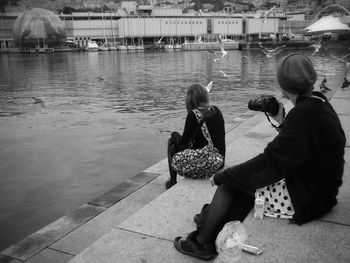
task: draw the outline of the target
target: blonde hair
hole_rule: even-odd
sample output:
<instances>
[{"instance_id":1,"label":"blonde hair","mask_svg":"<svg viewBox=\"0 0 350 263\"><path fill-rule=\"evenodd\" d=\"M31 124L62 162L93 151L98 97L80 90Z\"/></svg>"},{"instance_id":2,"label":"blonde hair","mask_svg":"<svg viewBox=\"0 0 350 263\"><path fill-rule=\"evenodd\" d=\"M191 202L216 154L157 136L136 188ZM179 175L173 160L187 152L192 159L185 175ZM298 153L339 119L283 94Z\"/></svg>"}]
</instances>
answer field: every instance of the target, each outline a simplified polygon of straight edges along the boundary
<instances>
[{"instance_id":1,"label":"blonde hair","mask_svg":"<svg viewBox=\"0 0 350 263\"><path fill-rule=\"evenodd\" d=\"M208 91L200 84L193 84L188 88L186 98L186 108L188 112L189 112L194 109L199 108L205 108L209 107L209 102Z\"/></svg>"}]
</instances>

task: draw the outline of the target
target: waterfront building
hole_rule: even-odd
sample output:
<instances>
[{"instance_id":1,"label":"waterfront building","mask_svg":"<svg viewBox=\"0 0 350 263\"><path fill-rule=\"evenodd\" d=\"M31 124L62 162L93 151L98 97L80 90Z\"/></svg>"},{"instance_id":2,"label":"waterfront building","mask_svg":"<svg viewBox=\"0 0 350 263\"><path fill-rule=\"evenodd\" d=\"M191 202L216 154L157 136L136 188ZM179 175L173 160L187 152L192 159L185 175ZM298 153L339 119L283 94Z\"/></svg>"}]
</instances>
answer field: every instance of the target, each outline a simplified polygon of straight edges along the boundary
<instances>
[{"instance_id":1,"label":"waterfront building","mask_svg":"<svg viewBox=\"0 0 350 263\"><path fill-rule=\"evenodd\" d=\"M308 26L310 22L305 20L305 15L288 15L282 9L276 8L265 17L266 10L253 13L201 12L183 13L182 8L178 7L165 8L152 6L150 0L149 5L138 5L134 2L122 2L119 9L115 9L111 8L109 12L103 12L99 13L93 12L78 12L70 14L58 14L59 18L63 21L66 35L68 41L78 47L85 47L90 40L96 41L100 45L107 43L114 46L123 45L144 45L152 44L162 39L163 44L179 43L179 44L197 39L198 35L219 35L228 39L241 40L245 40L269 38L272 35L290 35ZM16 20L20 13L6 13L0 15L0 42L2 48L15 48L13 28Z\"/></svg>"},{"instance_id":2,"label":"waterfront building","mask_svg":"<svg viewBox=\"0 0 350 263\"><path fill-rule=\"evenodd\" d=\"M59 17L64 22L66 35L67 39L75 42L75 44L82 47L86 45L88 40L94 40L101 43L106 42L125 42L130 43L135 40L141 38L146 42L152 43L163 36L165 42L169 41L173 38L181 39L182 43L185 39L192 40L199 34L218 34L227 36L229 38L237 38L243 35L277 33L279 30L279 21L287 18L284 16L274 17L270 17L265 21L261 18L253 14L217 15L213 14L209 15L202 14L192 15L187 14L163 16L164 15L152 16L122 16L119 12L101 13L96 13L89 12L85 13L60 14ZM14 40L13 29L14 23L20 14L0 14L1 29L0 40L6 48L14 47L13 38Z\"/></svg>"}]
</instances>

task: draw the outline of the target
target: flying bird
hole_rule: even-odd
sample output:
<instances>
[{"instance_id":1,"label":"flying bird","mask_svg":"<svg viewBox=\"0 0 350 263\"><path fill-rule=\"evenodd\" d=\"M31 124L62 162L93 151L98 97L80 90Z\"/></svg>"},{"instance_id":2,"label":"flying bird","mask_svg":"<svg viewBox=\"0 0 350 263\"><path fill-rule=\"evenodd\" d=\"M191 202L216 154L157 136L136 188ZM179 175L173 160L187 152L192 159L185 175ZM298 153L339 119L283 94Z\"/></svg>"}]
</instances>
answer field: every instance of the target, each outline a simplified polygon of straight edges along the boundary
<instances>
[{"instance_id":1,"label":"flying bird","mask_svg":"<svg viewBox=\"0 0 350 263\"><path fill-rule=\"evenodd\" d=\"M228 60L228 53L224 48L224 42L220 39L219 38L220 46L220 52L222 56L221 59L223 59L226 55Z\"/></svg>"},{"instance_id":2,"label":"flying bird","mask_svg":"<svg viewBox=\"0 0 350 263\"><path fill-rule=\"evenodd\" d=\"M46 108L46 105L45 105L43 100L39 98L33 97L31 98L34 100L33 104L39 104L44 108Z\"/></svg>"},{"instance_id":3,"label":"flying bird","mask_svg":"<svg viewBox=\"0 0 350 263\"><path fill-rule=\"evenodd\" d=\"M220 70L219 71L222 75L223 77L228 78L234 76L233 74L226 74L224 71Z\"/></svg>"},{"instance_id":4,"label":"flying bird","mask_svg":"<svg viewBox=\"0 0 350 263\"><path fill-rule=\"evenodd\" d=\"M211 91L212 87L213 81L210 81L206 87L205 88L208 92L209 93Z\"/></svg>"},{"instance_id":5,"label":"flying bird","mask_svg":"<svg viewBox=\"0 0 350 263\"><path fill-rule=\"evenodd\" d=\"M268 10L268 11L263 14L263 21L262 21L264 24L267 18L269 13L274 10L277 6L273 6L273 7Z\"/></svg>"},{"instance_id":6,"label":"flying bird","mask_svg":"<svg viewBox=\"0 0 350 263\"><path fill-rule=\"evenodd\" d=\"M163 40L163 36L156 42L155 43L156 45L160 45L161 43L162 38Z\"/></svg>"},{"instance_id":7,"label":"flying bird","mask_svg":"<svg viewBox=\"0 0 350 263\"><path fill-rule=\"evenodd\" d=\"M337 60L346 64L347 68L349 68L350 66L350 62L349 62L343 59L346 57L349 55L350 55L350 53L340 58L337 57L333 55L330 56Z\"/></svg>"},{"instance_id":8,"label":"flying bird","mask_svg":"<svg viewBox=\"0 0 350 263\"><path fill-rule=\"evenodd\" d=\"M219 38L220 48L220 52L214 51L208 51L207 49L206 53L207 52L215 55L214 62L217 62L225 58L225 56L227 60L229 56L228 57L228 53L224 48L224 44L222 40L220 39ZM221 57L218 56L221 55Z\"/></svg>"},{"instance_id":9,"label":"flying bird","mask_svg":"<svg viewBox=\"0 0 350 263\"><path fill-rule=\"evenodd\" d=\"M215 57L213 59L214 62L216 62L220 61L220 58L218 57L216 52L212 51L205 51L207 52L214 55Z\"/></svg>"},{"instance_id":10,"label":"flying bird","mask_svg":"<svg viewBox=\"0 0 350 263\"><path fill-rule=\"evenodd\" d=\"M314 48L314 50L311 56L313 56L317 53L318 53L322 46L321 44L322 40L323 39L318 39L315 43L309 46L310 47Z\"/></svg>"},{"instance_id":11,"label":"flying bird","mask_svg":"<svg viewBox=\"0 0 350 263\"><path fill-rule=\"evenodd\" d=\"M259 42L259 47L261 50L266 56L266 57L271 58L281 52L286 46L287 45L280 46L274 49L269 49L265 47L262 46L261 42Z\"/></svg>"},{"instance_id":12,"label":"flying bird","mask_svg":"<svg viewBox=\"0 0 350 263\"><path fill-rule=\"evenodd\" d=\"M32 103L36 104L40 104L39 103L43 104L44 102L42 99L34 97L31 98L35 101Z\"/></svg>"}]
</instances>

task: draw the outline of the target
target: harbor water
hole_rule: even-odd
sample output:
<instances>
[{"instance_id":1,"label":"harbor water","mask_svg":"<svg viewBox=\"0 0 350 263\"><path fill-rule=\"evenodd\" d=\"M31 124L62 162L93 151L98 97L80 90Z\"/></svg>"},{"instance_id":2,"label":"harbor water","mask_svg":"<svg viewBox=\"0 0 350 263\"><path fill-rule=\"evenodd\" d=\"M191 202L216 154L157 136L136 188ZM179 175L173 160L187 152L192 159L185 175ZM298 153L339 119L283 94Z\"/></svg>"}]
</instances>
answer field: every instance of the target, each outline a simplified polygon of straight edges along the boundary
<instances>
[{"instance_id":1,"label":"harbor water","mask_svg":"<svg viewBox=\"0 0 350 263\"><path fill-rule=\"evenodd\" d=\"M278 58L293 51L285 50L269 60L260 50L229 51L229 58L214 62L212 54L204 51L69 52L45 54L0 54L0 250L4 249L80 206L166 157L166 143L171 131L182 131L186 114L184 102L186 91L190 84L199 82L205 85L213 80L213 87L210 93L210 101L222 110L227 126L242 121L242 114L248 111L247 106L249 99L261 94L278 95L279 91L275 75ZM312 59L319 74L318 82L324 77L344 76L344 65L325 55L319 54ZM32 97L38 98L43 101L37 104ZM224 78L219 70L229 75ZM303 51L310 55L312 51Z\"/></svg>"}]
</instances>

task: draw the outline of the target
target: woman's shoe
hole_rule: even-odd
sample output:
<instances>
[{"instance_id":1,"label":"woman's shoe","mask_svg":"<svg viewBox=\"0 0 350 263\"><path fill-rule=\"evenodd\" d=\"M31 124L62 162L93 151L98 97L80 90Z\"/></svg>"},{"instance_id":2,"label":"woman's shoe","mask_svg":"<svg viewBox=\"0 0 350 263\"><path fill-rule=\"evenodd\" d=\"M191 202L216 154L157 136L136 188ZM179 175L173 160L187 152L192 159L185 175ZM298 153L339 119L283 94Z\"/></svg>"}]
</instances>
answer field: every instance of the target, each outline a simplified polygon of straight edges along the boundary
<instances>
[{"instance_id":1,"label":"woman's shoe","mask_svg":"<svg viewBox=\"0 0 350 263\"><path fill-rule=\"evenodd\" d=\"M174 245L177 250L182 253L199 259L202 260L208 261L214 258L215 254L212 247L208 245L204 245L199 243L196 239L196 235L198 234L198 231L195 231L183 237L176 237L174 241Z\"/></svg>"},{"instance_id":2,"label":"woman's shoe","mask_svg":"<svg viewBox=\"0 0 350 263\"><path fill-rule=\"evenodd\" d=\"M175 185L177 182L170 179L167 181L166 181L165 185L166 189L168 189Z\"/></svg>"}]
</instances>

